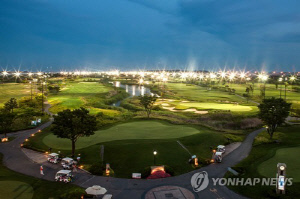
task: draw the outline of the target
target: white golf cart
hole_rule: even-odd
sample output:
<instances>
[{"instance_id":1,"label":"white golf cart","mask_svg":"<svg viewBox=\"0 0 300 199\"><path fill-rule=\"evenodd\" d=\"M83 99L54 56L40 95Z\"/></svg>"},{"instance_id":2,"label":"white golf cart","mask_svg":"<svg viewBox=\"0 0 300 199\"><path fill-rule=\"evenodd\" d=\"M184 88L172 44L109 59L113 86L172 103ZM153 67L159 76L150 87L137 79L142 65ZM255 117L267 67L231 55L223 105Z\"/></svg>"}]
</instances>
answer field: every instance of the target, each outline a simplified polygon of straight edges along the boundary
<instances>
[{"instance_id":1,"label":"white golf cart","mask_svg":"<svg viewBox=\"0 0 300 199\"><path fill-rule=\"evenodd\" d=\"M52 153L48 155L48 160L47 158L48 162L56 164L60 161L59 154L55 153Z\"/></svg>"},{"instance_id":2,"label":"white golf cart","mask_svg":"<svg viewBox=\"0 0 300 199\"><path fill-rule=\"evenodd\" d=\"M222 157L223 153L221 152L216 152L215 155L215 161L219 163L223 162L222 161Z\"/></svg>"},{"instance_id":3,"label":"white golf cart","mask_svg":"<svg viewBox=\"0 0 300 199\"><path fill-rule=\"evenodd\" d=\"M72 182L73 175L72 174L70 170L61 170L57 172L55 176L55 180L61 182L66 182L64 183Z\"/></svg>"},{"instance_id":4,"label":"white golf cart","mask_svg":"<svg viewBox=\"0 0 300 199\"><path fill-rule=\"evenodd\" d=\"M219 145L217 148L217 152L220 152L225 153L225 146L223 145Z\"/></svg>"},{"instance_id":5,"label":"white golf cart","mask_svg":"<svg viewBox=\"0 0 300 199\"><path fill-rule=\"evenodd\" d=\"M65 158L63 158L61 162L63 168L66 169L72 169L73 165L75 165L78 163L71 158L67 157Z\"/></svg>"}]
</instances>

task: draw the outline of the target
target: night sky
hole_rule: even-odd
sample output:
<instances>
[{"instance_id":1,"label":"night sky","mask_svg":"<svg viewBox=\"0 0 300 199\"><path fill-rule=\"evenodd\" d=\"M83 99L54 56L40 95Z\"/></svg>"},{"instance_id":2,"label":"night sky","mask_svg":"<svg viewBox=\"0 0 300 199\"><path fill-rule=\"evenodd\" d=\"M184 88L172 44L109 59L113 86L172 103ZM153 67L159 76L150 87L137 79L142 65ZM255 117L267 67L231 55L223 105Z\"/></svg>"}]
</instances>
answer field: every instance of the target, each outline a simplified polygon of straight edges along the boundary
<instances>
[{"instance_id":1,"label":"night sky","mask_svg":"<svg viewBox=\"0 0 300 199\"><path fill-rule=\"evenodd\" d=\"M300 0L250 0L246 1L236 0L129 0L0 0L0 69L43 70L55 71L66 70L102 70L117 69L124 70L141 69L180 69L191 70L204 69L208 70L231 69L300 71Z\"/></svg>"}]
</instances>

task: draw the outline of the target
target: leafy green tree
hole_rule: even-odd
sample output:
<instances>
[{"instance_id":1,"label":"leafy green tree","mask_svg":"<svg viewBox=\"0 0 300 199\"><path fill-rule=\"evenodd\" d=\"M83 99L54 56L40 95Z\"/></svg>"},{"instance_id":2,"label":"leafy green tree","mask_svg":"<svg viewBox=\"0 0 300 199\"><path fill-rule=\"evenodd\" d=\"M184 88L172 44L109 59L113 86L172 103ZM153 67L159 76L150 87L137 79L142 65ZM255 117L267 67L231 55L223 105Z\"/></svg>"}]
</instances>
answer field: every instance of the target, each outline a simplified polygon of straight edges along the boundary
<instances>
[{"instance_id":1,"label":"leafy green tree","mask_svg":"<svg viewBox=\"0 0 300 199\"><path fill-rule=\"evenodd\" d=\"M3 110L0 110L0 133L3 133L6 138L6 134L12 131L12 127L15 119L16 118L16 114L12 113L9 111L5 109L1 109Z\"/></svg>"},{"instance_id":2,"label":"leafy green tree","mask_svg":"<svg viewBox=\"0 0 300 199\"><path fill-rule=\"evenodd\" d=\"M18 104L16 99L15 98L11 98L11 99L7 101L4 105L4 108L10 112L13 113L14 108L18 108Z\"/></svg>"},{"instance_id":3,"label":"leafy green tree","mask_svg":"<svg viewBox=\"0 0 300 199\"><path fill-rule=\"evenodd\" d=\"M48 85L48 90L52 93L58 93L60 90L60 86L56 85Z\"/></svg>"},{"instance_id":4,"label":"leafy green tree","mask_svg":"<svg viewBox=\"0 0 300 199\"><path fill-rule=\"evenodd\" d=\"M148 119L149 118L154 104L157 99L157 98L154 94L153 96L148 94L143 95L145 96L139 96L140 103L144 108L147 114Z\"/></svg>"},{"instance_id":5,"label":"leafy green tree","mask_svg":"<svg viewBox=\"0 0 300 199\"><path fill-rule=\"evenodd\" d=\"M53 132L53 134L60 138L66 138L71 140L72 144L72 155L74 158L75 150L75 145L77 141L80 137L87 137L91 135L93 135L97 125L96 118L95 116L89 115L89 111L86 109L81 107L80 109L76 109L72 111L69 109L62 111L57 114L57 116L54 116L54 120L53 125L51 129Z\"/></svg>"},{"instance_id":6,"label":"leafy green tree","mask_svg":"<svg viewBox=\"0 0 300 199\"><path fill-rule=\"evenodd\" d=\"M264 85L260 86L260 88L261 98L265 99L265 92L266 90L265 85Z\"/></svg>"},{"instance_id":7,"label":"leafy green tree","mask_svg":"<svg viewBox=\"0 0 300 199\"><path fill-rule=\"evenodd\" d=\"M291 103L288 103L284 100L280 98L275 98L273 97L269 99L264 99L262 103L258 106L259 110L259 114L258 115L260 119L264 122L267 127L267 131L270 136L270 139L272 139L274 132L275 132L277 127L283 123L284 123L289 114L291 107Z\"/></svg>"}]
</instances>

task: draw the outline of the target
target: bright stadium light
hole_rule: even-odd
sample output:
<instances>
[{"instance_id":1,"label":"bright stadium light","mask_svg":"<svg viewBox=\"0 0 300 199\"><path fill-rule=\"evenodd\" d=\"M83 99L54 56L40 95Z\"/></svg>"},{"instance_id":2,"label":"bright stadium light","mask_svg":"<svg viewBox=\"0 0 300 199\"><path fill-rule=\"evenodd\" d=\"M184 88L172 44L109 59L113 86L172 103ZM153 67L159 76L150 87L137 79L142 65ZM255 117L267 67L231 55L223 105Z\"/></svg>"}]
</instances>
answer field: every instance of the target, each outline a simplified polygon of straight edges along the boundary
<instances>
[{"instance_id":1,"label":"bright stadium light","mask_svg":"<svg viewBox=\"0 0 300 199\"><path fill-rule=\"evenodd\" d=\"M204 75L202 74L201 75L200 73L199 78L201 81L204 77Z\"/></svg>"},{"instance_id":2,"label":"bright stadium light","mask_svg":"<svg viewBox=\"0 0 300 199\"><path fill-rule=\"evenodd\" d=\"M18 71L14 73L14 76L18 78L19 76L20 78L21 73Z\"/></svg>"},{"instance_id":3,"label":"bright stadium light","mask_svg":"<svg viewBox=\"0 0 300 199\"><path fill-rule=\"evenodd\" d=\"M291 76L290 79L290 81L295 81L296 79L296 77L295 76Z\"/></svg>"},{"instance_id":4,"label":"bright stadium light","mask_svg":"<svg viewBox=\"0 0 300 199\"><path fill-rule=\"evenodd\" d=\"M230 72L229 79L231 82L235 77L235 73L233 71L231 74Z\"/></svg>"},{"instance_id":5,"label":"bright stadium light","mask_svg":"<svg viewBox=\"0 0 300 199\"><path fill-rule=\"evenodd\" d=\"M216 78L216 75L214 73L210 73L209 77L212 79Z\"/></svg>"},{"instance_id":6,"label":"bright stadium light","mask_svg":"<svg viewBox=\"0 0 300 199\"><path fill-rule=\"evenodd\" d=\"M262 74L259 76L260 80L265 81L268 79L268 75Z\"/></svg>"},{"instance_id":7,"label":"bright stadium light","mask_svg":"<svg viewBox=\"0 0 300 199\"><path fill-rule=\"evenodd\" d=\"M220 74L221 78L225 78L226 77L226 73L225 72L221 72L221 76Z\"/></svg>"},{"instance_id":8,"label":"bright stadium light","mask_svg":"<svg viewBox=\"0 0 300 199\"><path fill-rule=\"evenodd\" d=\"M241 79L245 78L246 74L243 72L240 73L240 78L243 78Z\"/></svg>"},{"instance_id":9,"label":"bright stadium light","mask_svg":"<svg viewBox=\"0 0 300 199\"><path fill-rule=\"evenodd\" d=\"M8 74L8 72L7 71L3 71L2 74L3 76L7 76Z\"/></svg>"}]
</instances>

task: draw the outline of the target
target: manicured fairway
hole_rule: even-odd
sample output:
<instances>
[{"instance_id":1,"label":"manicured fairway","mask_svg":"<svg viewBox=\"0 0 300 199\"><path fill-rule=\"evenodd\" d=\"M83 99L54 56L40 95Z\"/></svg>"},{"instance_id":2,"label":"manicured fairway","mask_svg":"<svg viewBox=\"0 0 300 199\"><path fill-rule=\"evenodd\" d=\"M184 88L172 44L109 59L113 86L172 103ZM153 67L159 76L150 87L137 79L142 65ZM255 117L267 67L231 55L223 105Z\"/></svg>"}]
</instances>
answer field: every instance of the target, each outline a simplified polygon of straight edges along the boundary
<instances>
[{"instance_id":1,"label":"manicured fairway","mask_svg":"<svg viewBox=\"0 0 300 199\"><path fill-rule=\"evenodd\" d=\"M176 109L185 109L189 108L206 109L211 109L224 110L237 111L239 112L250 111L253 109L249 106L245 106L232 104L226 104L208 103L204 103L190 102L188 103L179 103L176 107Z\"/></svg>"},{"instance_id":2,"label":"manicured fairway","mask_svg":"<svg viewBox=\"0 0 300 199\"><path fill-rule=\"evenodd\" d=\"M0 84L0 106L4 105L2 104L4 103L11 98L14 98L19 99L22 97L30 95L30 85L23 84L19 83L3 83L5 84Z\"/></svg>"},{"instance_id":3,"label":"manicured fairway","mask_svg":"<svg viewBox=\"0 0 300 199\"><path fill-rule=\"evenodd\" d=\"M286 163L287 165L287 176L293 178L294 183L295 182L300 182L300 171L299 173L300 158L298 158L298 154L300 153L300 147L295 147L291 148L286 148L278 149L273 157L262 163L258 166L258 170L261 175L269 177L274 177L277 171L276 167L277 163Z\"/></svg>"},{"instance_id":4,"label":"manicured fairway","mask_svg":"<svg viewBox=\"0 0 300 199\"><path fill-rule=\"evenodd\" d=\"M203 102L222 101L239 102L240 104L242 103L246 103L246 100L239 97L235 95L231 95L227 92L224 92L216 90L212 90L208 91L207 88L195 85L187 85L183 83L168 83L167 85L167 89L171 91L176 93L175 97L179 97L180 99L184 99Z\"/></svg>"},{"instance_id":5,"label":"manicured fairway","mask_svg":"<svg viewBox=\"0 0 300 199\"><path fill-rule=\"evenodd\" d=\"M23 182L17 181L0 181L0 198L3 199L18 199L16 198L25 199L31 199L33 196L34 192L32 187L28 184Z\"/></svg>"},{"instance_id":6,"label":"manicured fairway","mask_svg":"<svg viewBox=\"0 0 300 199\"><path fill-rule=\"evenodd\" d=\"M83 148L102 142L106 142L118 140L143 139L170 139L183 137L205 132L205 130L201 131L195 128L183 125L175 125L169 124L165 122L151 121L137 121L133 122L125 123L116 125L108 129L96 131L94 136L87 137L83 137L78 140L76 144L76 149ZM44 137L43 141L47 146L58 149L70 149L71 145L70 140L58 138L54 134L50 134Z\"/></svg>"},{"instance_id":7,"label":"manicured fairway","mask_svg":"<svg viewBox=\"0 0 300 199\"><path fill-rule=\"evenodd\" d=\"M75 109L80 107L84 105L89 101L94 100L96 100L97 95L102 94L103 94L109 91L109 88L97 82L76 82L74 83L69 83L57 94L53 94L48 97L48 101L52 106L50 109L51 112L56 113L65 109ZM100 98L97 100L101 100Z\"/></svg>"}]
</instances>

